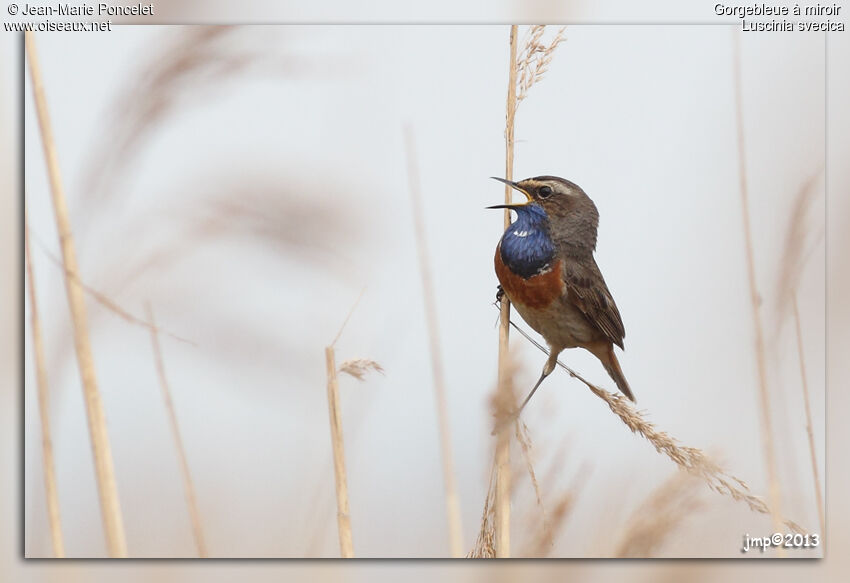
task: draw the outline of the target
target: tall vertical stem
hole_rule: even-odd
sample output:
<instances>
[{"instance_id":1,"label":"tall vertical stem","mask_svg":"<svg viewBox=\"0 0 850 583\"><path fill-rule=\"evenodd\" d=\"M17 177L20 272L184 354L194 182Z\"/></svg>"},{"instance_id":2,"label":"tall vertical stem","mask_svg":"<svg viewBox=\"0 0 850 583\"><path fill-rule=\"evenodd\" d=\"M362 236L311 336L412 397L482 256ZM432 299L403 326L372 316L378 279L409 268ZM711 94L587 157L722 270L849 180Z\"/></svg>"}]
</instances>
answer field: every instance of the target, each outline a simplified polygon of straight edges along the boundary
<instances>
[{"instance_id":1,"label":"tall vertical stem","mask_svg":"<svg viewBox=\"0 0 850 583\"><path fill-rule=\"evenodd\" d=\"M495 512L496 556L500 558L510 558L510 502L511 480L510 455L510 438L509 423L502 423L497 435L496 466L497 470L496 481ZM506 153L505 178L511 181L513 177L514 143L514 123L516 110L517 50L517 25L512 25L510 29L510 48L509 75L507 95L505 139ZM510 304L506 297L502 297L500 309L498 391L509 391L508 377ZM505 204L510 204L512 194L510 186L505 185ZM510 210L504 209L504 229L510 225Z\"/></svg>"},{"instance_id":2,"label":"tall vertical stem","mask_svg":"<svg viewBox=\"0 0 850 583\"><path fill-rule=\"evenodd\" d=\"M127 552L125 536L104 410L98 387L88 331L84 295L78 274L78 268L69 217L47 105L40 67L33 32L25 32L25 43L33 89L34 100L42 138L63 262L65 286L73 325L74 343L84 394L88 423L94 458L101 510L109 556L114 557L127 557Z\"/></svg>"},{"instance_id":3,"label":"tall vertical stem","mask_svg":"<svg viewBox=\"0 0 850 583\"><path fill-rule=\"evenodd\" d=\"M159 330L156 324L152 307L148 302L146 306L147 317L150 327L152 346L162 394L177 452L192 529L199 557L207 558L208 554L202 528L200 514L197 503L197 498L192 480L184 444L181 436L170 390L165 371L164 360L159 340Z\"/></svg>"},{"instance_id":4,"label":"tall vertical stem","mask_svg":"<svg viewBox=\"0 0 850 583\"><path fill-rule=\"evenodd\" d=\"M46 368L42 334L37 303L36 287L31 255L28 217L25 210L24 238L26 271L30 303L31 327L36 374L38 403L41 426L43 456L42 457L50 533L55 558L64 558L65 554L59 507L59 503L49 419L49 400Z\"/></svg>"},{"instance_id":5,"label":"tall vertical stem","mask_svg":"<svg viewBox=\"0 0 850 583\"><path fill-rule=\"evenodd\" d=\"M342 558L354 558L350 520L346 470L345 464L338 382L335 359L335 352L332 345L325 348L327 375L327 391L329 411L331 439L335 474L335 481L337 501L337 516L340 550Z\"/></svg>"},{"instance_id":6,"label":"tall vertical stem","mask_svg":"<svg viewBox=\"0 0 850 583\"><path fill-rule=\"evenodd\" d=\"M817 460L812 424L812 420L803 345L799 312L796 294L795 292L792 297L793 312L794 318L799 361L802 384L806 422L806 428L809 445L815 493L821 536L825 536L825 516Z\"/></svg>"},{"instance_id":7,"label":"tall vertical stem","mask_svg":"<svg viewBox=\"0 0 850 583\"><path fill-rule=\"evenodd\" d=\"M426 319L429 337L435 397L436 401L443 472L450 547L453 558L463 557L461 515L454 470L454 465L451 444L451 435L442 359L440 347L440 338L433 282L427 248L418 170L413 133L411 128L407 126L404 133L408 165L408 174L414 218L414 223L419 259Z\"/></svg>"},{"instance_id":8,"label":"tall vertical stem","mask_svg":"<svg viewBox=\"0 0 850 583\"><path fill-rule=\"evenodd\" d=\"M740 189L748 280L755 337L755 352L758 374L760 405L765 456L769 483L769 497L771 514L775 530L781 533L783 526L781 507L781 493L778 479L776 458L773 440L773 430L767 379L767 372L765 358L765 349L761 318L760 305L761 301L757 286L755 270L749 206L744 132L740 41L738 31L733 29L734 55L734 79Z\"/></svg>"}]
</instances>

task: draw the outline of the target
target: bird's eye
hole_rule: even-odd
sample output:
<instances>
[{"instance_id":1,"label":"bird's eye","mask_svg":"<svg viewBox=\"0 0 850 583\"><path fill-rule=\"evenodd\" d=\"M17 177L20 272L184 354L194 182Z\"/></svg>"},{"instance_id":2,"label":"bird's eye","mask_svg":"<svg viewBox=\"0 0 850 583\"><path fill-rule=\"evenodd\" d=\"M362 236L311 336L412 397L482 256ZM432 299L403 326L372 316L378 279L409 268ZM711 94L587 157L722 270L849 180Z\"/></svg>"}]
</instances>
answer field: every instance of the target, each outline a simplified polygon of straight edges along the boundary
<instances>
[{"instance_id":1,"label":"bird's eye","mask_svg":"<svg viewBox=\"0 0 850 583\"><path fill-rule=\"evenodd\" d=\"M544 199L547 198L553 194L553 190L550 186L546 185L543 185L538 191L538 193L539 197Z\"/></svg>"}]
</instances>

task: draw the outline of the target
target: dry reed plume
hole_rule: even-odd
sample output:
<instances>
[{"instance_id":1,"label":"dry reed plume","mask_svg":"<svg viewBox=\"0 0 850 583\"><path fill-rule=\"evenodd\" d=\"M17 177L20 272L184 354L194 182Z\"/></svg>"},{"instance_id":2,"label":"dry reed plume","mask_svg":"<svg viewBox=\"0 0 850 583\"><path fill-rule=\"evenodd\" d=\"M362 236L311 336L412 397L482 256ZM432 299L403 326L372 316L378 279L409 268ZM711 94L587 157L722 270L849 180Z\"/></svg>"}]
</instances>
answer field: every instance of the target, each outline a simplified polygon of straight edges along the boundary
<instances>
[{"instance_id":1,"label":"dry reed plume","mask_svg":"<svg viewBox=\"0 0 850 583\"><path fill-rule=\"evenodd\" d=\"M89 157L89 168L83 190L86 194L86 202L104 202L104 197L114 192L114 185L127 170L132 159L159 125L194 95L206 95L221 90L225 81L254 70L264 71L288 77L315 75L317 70L328 71L328 64L323 62L321 68L303 56L277 56L265 46L251 40L258 36L257 31L237 26L191 26L176 34L163 35L163 40L149 58L145 67L133 73L124 92L116 97L106 132L101 141Z\"/></svg>"},{"instance_id":2,"label":"dry reed plume","mask_svg":"<svg viewBox=\"0 0 850 583\"><path fill-rule=\"evenodd\" d=\"M108 551L111 557L127 557L127 548L104 410L98 387L89 337L84 294L78 278L79 271L69 217L47 105L44 87L33 32L25 32L26 53L29 63L34 99L42 140L65 273L64 279L73 326L74 342L85 400L85 404L94 457L97 483Z\"/></svg>"},{"instance_id":3,"label":"dry reed plume","mask_svg":"<svg viewBox=\"0 0 850 583\"><path fill-rule=\"evenodd\" d=\"M613 556L620 558L642 558L653 557L680 525L686 519L699 509L701 505L699 494L695 489L696 479L692 474L677 472L657 487L637 509L627 522Z\"/></svg>"},{"instance_id":4,"label":"dry reed plume","mask_svg":"<svg viewBox=\"0 0 850 583\"><path fill-rule=\"evenodd\" d=\"M786 231L779 275L775 290L778 290L776 302L777 327L781 326L787 316L792 314L794 297L801 281L804 268L811 253L815 247L814 243L823 237L823 232L817 233L812 241L808 239L812 207L820 191L817 187L822 176L822 169L811 174L799 189L793 203ZM779 334L778 328L774 333Z\"/></svg>"},{"instance_id":5,"label":"dry reed plume","mask_svg":"<svg viewBox=\"0 0 850 583\"><path fill-rule=\"evenodd\" d=\"M377 372L383 374L384 370L379 363L368 359L350 359L343 362L339 367L338 371L349 375L360 381L364 381L367 373L371 371Z\"/></svg>"},{"instance_id":6,"label":"dry reed plume","mask_svg":"<svg viewBox=\"0 0 850 583\"><path fill-rule=\"evenodd\" d=\"M582 382L597 396L602 399L630 430L648 440L658 452L664 454L682 469L703 480L710 489L720 494L728 496L737 501L745 503L752 511L773 516L774 512L762 499L750 493L747 484L742 480L728 473L713 461L700 449L681 445L665 432L659 430L631 405L626 398L611 393L594 385L558 360L557 364L574 378ZM548 350L511 321L512 326L530 342L540 350L548 355ZM780 525L784 525L796 532L805 533L804 529L792 521L780 518Z\"/></svg>"},{"instance_id":7,"label":"dry reed plume","mask_svg":"<svg viewBox=\"0 0 850 583\"><path fill-rule=\"evenodd\" d=\"M533 25L527 31L522 50L517 57L517 66L519 73L516 99L517 105L526 98L531 87L543 78L558 46L564 39L565 26L560 28L553 39L546 45L542 40L546 25Z\"/></svg>"},{"instance_id":8,"label":"dry reed plume","mask_svg":"<svg viewBox=\"0 0 850 583\"><path fill-rule=\"evenodd\" d=\"M544 558L550 554L558 534L565 525L575 505L576 497L575 492L570 489L563 493L553 506L543 527L535 530L532 539L523 552L523 557Z\"/></svg>"},{"instance_id":9,"label":"dry reed plume","mask_svg":"<svg viewBox=\"0 0 850 583\"><path fill-rule=\"evenodd\" d=\"M590 471L586 464L582 465L572 482L567 488L550 496L556 501L548 509L532 463L532 447L527 426L519 419L515 427L517 440L520 446L525 462L527 474L534 490L535 498L534 503L539 511L541 520L532 517L530 512L526 513L528 526L525 530L531 535L524 542L520 556L541 558L549 556L559 533L565 526L574 507L580 490ZM564 451L566 448L562 446L559 453L552 458L548 472L540 482L547 484L553 483L563 468Z\"/></svg>"}]
</instances>

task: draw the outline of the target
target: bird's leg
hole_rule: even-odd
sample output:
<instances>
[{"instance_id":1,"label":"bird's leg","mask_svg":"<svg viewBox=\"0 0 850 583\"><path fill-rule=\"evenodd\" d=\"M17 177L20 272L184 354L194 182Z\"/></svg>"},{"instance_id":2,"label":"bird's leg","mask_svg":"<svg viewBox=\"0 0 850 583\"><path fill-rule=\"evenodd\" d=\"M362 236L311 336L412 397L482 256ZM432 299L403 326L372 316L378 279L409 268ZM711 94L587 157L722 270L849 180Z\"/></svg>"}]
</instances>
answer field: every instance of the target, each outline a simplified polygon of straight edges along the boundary
<instances>
[{"instance_id":1,"label":"bird's leg","mask_svg":"<svg viewBox=\"0 0 850 583\"><path fill-rule=\"evenodd\" d=\"M510 415L504 418L503 421L497 424L492 433L494 435L507 425L515 421L538 388L546 377L553 372L557 362L557 356L561 350L550 349L550 354L548 359L544 366L542 373L540 377L530 392L524 400L519 408Z\"/></svg>"},{"instance_id":2,"label":"bird's leg","mask_svg":"<svg viewBox=\"0 0 850 583\"><path fill-rule=\"evenodd\" d=\"M543 368L542 374L530 392L514 415L514 418L518 417L533 395L547 376L552 373L557 362L558 351L552 350L551 349L549 357Z\"/></svg>"}]
</instances>

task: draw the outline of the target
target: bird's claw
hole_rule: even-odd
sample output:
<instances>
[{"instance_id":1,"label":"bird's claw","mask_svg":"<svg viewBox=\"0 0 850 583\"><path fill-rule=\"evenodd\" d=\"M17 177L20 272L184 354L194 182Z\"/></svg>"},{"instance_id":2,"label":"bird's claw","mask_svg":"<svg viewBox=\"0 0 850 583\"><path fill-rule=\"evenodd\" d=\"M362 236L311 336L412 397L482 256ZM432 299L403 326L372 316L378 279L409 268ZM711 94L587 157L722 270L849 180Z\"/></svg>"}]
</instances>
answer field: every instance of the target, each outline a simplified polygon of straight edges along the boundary
<instances>
[{"instance_id":1,"label":"bird's claw","mask_svg":"<svg viewBox=\"0 0 850 583\"><path fill-rule=\"evenodd\" d=\"M497 305L498 304L500 304L505 294L504 290L501 285L498 285L497 288L496 296L495 296Z\"/></svg>"}]
</instances>

